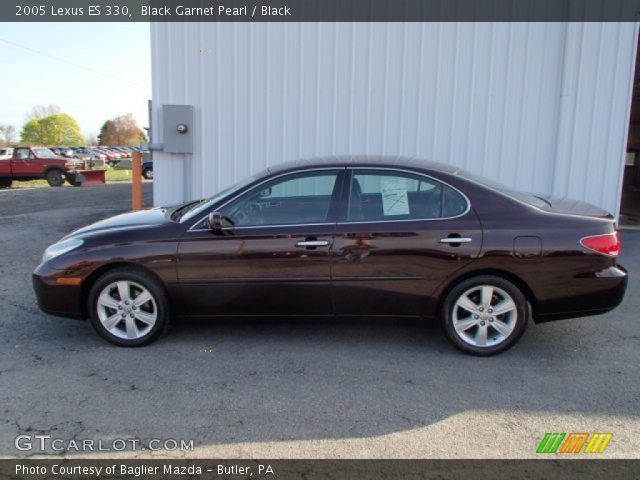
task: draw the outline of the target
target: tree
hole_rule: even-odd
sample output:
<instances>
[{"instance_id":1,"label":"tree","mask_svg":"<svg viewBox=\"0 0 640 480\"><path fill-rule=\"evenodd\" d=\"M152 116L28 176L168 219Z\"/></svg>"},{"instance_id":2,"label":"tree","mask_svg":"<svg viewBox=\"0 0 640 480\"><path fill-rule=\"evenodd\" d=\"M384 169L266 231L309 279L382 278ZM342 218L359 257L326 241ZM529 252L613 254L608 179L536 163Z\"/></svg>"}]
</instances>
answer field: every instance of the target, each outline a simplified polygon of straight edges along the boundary
<instances>
[{"instance_id":1,"label":"tree","mask_svg":"<svg viewBox=\"0 0 640 480\"><path fill-rule=\"evenodd\" d=\"M23 126L21 134L22 142L26 144L56 145L73 146L79 146L86 145L87 141L82 134L78 125L75 119L69 115L64 113L59 113L39 119L34 119L30 120Z\"/></svg>"},{"instance_id":2,"label":"tree","mask_svg":"<svg viewBox=\"0 0 640 480\"><path fill-rule=\"evenodd\" d=\"M35 106L27 116L27 120L38 120L61 113L61 109L59 106L52 104L48 105L41 105Z\"/></svg>"},{"instance_id":3,"label":"tree","mask_svg":"<svg viewBox=\"0 0 640 480\"><path fill-rule=\"evenodd\" d=\"M138 125L132 114L127 114L108 120L102 125L98 138L101 145L120 145L125 146L129 145L136 146L143 142L147 141L147 137L143 131Z\"/></svg>"},{"instance_id":4,"label":"tree","mask_svg":"<svg viewBox=\"0 0 640 480\"><path fill-rule=\"evenodd\" d=\"M17 133L18 133L17 129L14 125L4 124L0 124L0 146L9 146L15 144L17 140Z\"/></svg>"}]
</instances>

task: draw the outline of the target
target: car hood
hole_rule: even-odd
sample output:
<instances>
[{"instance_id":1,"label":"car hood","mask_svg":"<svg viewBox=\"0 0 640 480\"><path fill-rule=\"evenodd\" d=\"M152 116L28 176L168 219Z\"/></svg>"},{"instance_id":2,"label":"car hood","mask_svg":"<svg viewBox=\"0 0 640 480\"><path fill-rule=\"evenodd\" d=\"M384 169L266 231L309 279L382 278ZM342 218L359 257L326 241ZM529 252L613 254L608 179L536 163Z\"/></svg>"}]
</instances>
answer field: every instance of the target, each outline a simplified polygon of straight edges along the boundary
<instances>
[{"instance_id":1,"label":"car hood","mask_svg":"<svg viewBox=\"0 0 640 480\"><path fill-rule=\"evenodd\" d=\"M71 232L66 238L81 236L91 234L124 230L145 228L170 223L166 215L166 208L157 207L152 209L126 213L114 216L94 223Z\"/></svg>"}]
</instances>

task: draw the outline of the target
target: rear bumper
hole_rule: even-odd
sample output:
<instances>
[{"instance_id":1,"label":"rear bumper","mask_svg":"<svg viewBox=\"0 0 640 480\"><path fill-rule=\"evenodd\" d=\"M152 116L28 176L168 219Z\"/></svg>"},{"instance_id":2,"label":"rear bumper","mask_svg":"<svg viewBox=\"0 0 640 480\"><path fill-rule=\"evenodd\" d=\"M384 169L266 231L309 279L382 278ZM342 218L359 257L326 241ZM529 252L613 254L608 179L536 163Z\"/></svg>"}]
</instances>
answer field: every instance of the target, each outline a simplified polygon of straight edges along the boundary
<instances>
[{"instance_id":1,"label":"rear bumper","mask_svg":"<svg viewBox=\"0 0 640 480\"><path fill-rule=\"evenodd\" d=\"M32 276L32 281L39 308L44 312L52 315L81 320L86 319L86 314L83 307L82 296L82 287L78 286L58 285L56 282L58 277L41 275L35 271Z\"/></svg>"},{"instance_id":2,"label":"rear bumper","mask_svg":"<svg viewBox=\"0 0 640 480\"><path fill-rule=\"evenodd\" d=\"M560 302L552 301L544 302L538 306L534 319L536 323L603 314L611 311L621 304L624 298L628 281L628 275L626 269L616 265L595 273L591 276L571 280L574 285L573 295L568 298L564 297Z\"/></svg>"}]
</instances>

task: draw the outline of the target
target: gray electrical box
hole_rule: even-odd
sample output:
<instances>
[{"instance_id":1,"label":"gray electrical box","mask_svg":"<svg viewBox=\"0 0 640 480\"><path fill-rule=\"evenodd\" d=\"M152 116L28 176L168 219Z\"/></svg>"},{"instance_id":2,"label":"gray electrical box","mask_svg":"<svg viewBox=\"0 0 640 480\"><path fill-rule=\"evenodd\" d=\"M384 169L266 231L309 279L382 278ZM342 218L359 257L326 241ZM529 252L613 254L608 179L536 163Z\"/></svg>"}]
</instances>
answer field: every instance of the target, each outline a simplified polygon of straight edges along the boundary
<instances>
[{"instance_id":1,"label":"gray electrical box","mask_svg":"<svg viewBox=\"0 0 640 480\"><path fill-rule=\"evenodd\" d=\"M194 107L189 105L163 105L162 110L163 134L162 144L164 152L185 154L186 153L193 153L193 135Z\"/></svg>"}]
</instances>

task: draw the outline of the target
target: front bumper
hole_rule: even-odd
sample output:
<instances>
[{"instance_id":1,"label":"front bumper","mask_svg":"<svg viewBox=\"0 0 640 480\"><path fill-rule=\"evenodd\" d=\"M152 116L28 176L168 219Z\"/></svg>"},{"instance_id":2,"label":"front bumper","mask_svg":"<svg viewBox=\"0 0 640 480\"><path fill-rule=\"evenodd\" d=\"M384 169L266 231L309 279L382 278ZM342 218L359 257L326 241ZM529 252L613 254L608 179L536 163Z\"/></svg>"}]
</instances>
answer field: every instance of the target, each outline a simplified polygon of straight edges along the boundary
<instances>
[{"instance_id":1,"label":"front bumper","mask_svg":"<svg viewBox=\"0 0 640 480\"><path fill-rule=\"evenodd\" d=\"M39 308L44 312L52 315L82 320L86 319L86 313L83 298L84 297L82 285L73 286L71 285L61 285L57 283L59 275L44 275L39 273L37 268L32 277L32 281Z\"/></svg>"}]
</instances>

